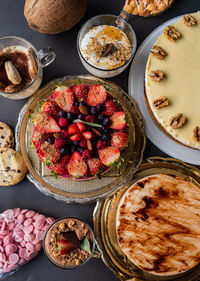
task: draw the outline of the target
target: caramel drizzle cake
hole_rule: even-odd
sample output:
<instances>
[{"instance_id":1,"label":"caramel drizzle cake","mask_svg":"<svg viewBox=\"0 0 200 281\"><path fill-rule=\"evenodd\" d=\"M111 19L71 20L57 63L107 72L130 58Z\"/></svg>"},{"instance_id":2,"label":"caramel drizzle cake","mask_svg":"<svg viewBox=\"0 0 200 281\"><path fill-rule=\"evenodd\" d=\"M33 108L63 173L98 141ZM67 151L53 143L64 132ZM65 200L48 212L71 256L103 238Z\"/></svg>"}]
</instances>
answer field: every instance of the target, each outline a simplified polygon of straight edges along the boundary
<instances>
[{"instance_id":1,"label":"caramel drizzle cake","mask_svg":"<svg viewBox=\"0 0 200 281\"><path fill-rule=\"evenodd\" d=\"M125 255L139 268L152 274L161 275L170 275L182 273L192 268L198 264L200 260L200 191L197 186L183 178L172 175L158 174L141 179L133 184L123 195L120 201L117 212L116 221L116 227L118 242Z\"/></svg>"},{"instance_id":2,"label":"caramel drizzle cake","mask_svg":"<svg viewBox=\"0 0 200 281\"><path fill-rule=\"evenodd\" d=\"M165 132L178 141L185 145L195 148L200 149L200 113L199 109L200 95L200 89L199 85L200 77L200 11L191 15L184 15L181 19L171 26L167 26L162 34L155 43L151 50L146 67L145 78L145 92L149 109L157 121L156 123L163 128Z\"/></svg>"}]
</instances>

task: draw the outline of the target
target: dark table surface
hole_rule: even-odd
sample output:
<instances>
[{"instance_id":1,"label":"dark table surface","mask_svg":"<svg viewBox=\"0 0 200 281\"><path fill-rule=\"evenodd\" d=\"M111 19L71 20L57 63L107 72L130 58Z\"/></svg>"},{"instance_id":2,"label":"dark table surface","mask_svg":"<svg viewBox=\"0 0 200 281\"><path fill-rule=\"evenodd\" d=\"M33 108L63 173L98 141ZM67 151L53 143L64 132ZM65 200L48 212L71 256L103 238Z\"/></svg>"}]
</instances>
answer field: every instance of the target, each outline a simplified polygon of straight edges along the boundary
<instances>
[{"instance_id":1,"label":"dark table surface","mask_svg":"<svg viewBox=\"0 0 200 281\"><path fill-rule=\"evenodd\" d=\"M48 67L44 70L44 76L43 85L54 78L70 74L78 74L87 73L79 59L76 47L76 39L79 29L86 20L98 14L107 13L118 15L124 3L122 0L89 0L88 10L84 17L75 27L68 31L57 35L49 35L37 33L29 28L23 14L24 1L20 0L0 0L0 36L13 35L23 37L32 43L37 49L49 46L53 48L57 55L56 60ZM37 211L56 218L64 216L74 216L82 218L92 225L92 215L95 204L86 205L70 204L66 204L46 196L39 192L35 186L26 179L16 186L0 188L0 212L8 208L13 208L17 207L33 209ZM68 271L62 270L54 267L47 259L42 252L39 256L24 266L7 280L14 281L54 281L78 281L82 280L93 281L113 281L118 280L115 276L104 264L100 259L92 259L84 266L78 270ZM139 46L149 33L162 23L181 14L194 12L200 9L200 0L175 0L174 4L170 9L160 16L149 18L131 17L130 22L135 30ZM15 101L0 97L0 121L6 122L14 129L17 122L19 112L27 100L19 100ZM155 156L167 156L150 142L148 140L144 157ZM129 67L126 71L111 80L116 82L127 91L128 87L128 81Z\"/></svg>"}]
</instances>

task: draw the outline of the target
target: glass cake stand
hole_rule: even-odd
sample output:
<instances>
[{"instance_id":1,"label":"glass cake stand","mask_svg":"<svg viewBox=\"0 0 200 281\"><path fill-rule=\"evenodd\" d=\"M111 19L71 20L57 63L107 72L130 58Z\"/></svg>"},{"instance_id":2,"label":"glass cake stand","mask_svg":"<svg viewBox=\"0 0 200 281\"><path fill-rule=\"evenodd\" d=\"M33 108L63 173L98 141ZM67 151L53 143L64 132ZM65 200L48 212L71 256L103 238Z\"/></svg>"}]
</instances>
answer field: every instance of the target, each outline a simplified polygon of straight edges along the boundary
<instances>
[{"instance_id":1,"label":"glass cake stand","mask_svg":"<svg viewBox=\"0 0 200 281\"><path fill-rule=\"evenodd\" d=\"M139 165L141 164L146 141L145 137L142 117L133 99L124 92L117 84L102 80L96 77L88 75L81 75L77 76L66 76L52 81L34 95L21 110L16 128L16 149L21 152L29 171L27 177L40 191L59 200L67 202L87 203L92 202L100 198L110 196L123 185L130 181ZM130 142L128 147L122 152L122 156L125 160L119 170L113 168L101 176L101 179L96 178L88 180L72 180L61 177L56 178L51 175L51 171L41 162L35 150L31 148L31 139L33 128L32 120L27 117L33 113L39 101L48 98L54 91L56 87L55 84L61 82L68 86L75 84L78 79L80 83L93 84L102 84L109 90L109 94L118 100L124 111L126 111L128 115Z\"/></svg>"}]
</instances>

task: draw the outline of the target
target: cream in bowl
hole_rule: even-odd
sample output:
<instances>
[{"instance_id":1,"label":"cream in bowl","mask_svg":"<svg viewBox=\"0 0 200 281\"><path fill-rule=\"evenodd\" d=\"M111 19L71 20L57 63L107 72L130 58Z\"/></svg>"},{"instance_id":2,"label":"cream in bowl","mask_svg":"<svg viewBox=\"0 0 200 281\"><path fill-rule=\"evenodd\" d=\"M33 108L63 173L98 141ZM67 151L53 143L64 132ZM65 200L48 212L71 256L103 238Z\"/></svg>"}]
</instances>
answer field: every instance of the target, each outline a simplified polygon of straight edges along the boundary
<instances>
[{"instance_id":1,"label":"cream in bowl","mask_svg":"<svg viewBox=\"0 0 200 281\"><path fill-rule=\"evenodd\" d=\"M135 52L136 48L136 37L134 32L131 26L122 18L116 16L110 15L101 15L93 18L86 22L81 29L78 36L77 41L77 45L80 58L83 64L88 71L94 75L105 78L113 77L121 73L127 67L131 60Z\"/></svg>"}]
</instances>

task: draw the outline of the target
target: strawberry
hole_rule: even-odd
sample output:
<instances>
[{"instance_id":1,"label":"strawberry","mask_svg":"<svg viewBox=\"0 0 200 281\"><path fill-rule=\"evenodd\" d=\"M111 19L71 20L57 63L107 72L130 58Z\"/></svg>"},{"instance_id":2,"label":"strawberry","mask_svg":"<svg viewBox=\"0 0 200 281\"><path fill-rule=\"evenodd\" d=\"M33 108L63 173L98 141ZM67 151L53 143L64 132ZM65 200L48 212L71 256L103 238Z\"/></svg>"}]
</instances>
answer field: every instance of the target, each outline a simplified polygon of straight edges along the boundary
<instances>
[{"instance_id":1,"label":"strawberry","mask_svg":"<svg viewBox=\"0 0 200 281\"><path fill-rule=\"evenodd\" d=\"M115 147L116 148L121 149L125 148L126 144L127 146L128 134L124 132L116 132L112 134L111 137L111 146Z\"/></svg>"},{"instance_id":2,"label":"strawberry","mask_svg":"<svg viewBox=\"0 0 200 281\"><path fill-rule=\"evenodd\" d=\"M59 241L59 246L61 251L61 255L65 255L66 254L72 250L76 248L76 246L72 243L67 240L67 239L63 239Z\"/></svg>"},{"instance_id":3,"label":"strawberry","mask_svg":"<svg viewBox=\"0 0 200 281\"><path fill-rule=\"evenodd\" d=\"M127 125L126 117L124 111L119 111L115 113L111 116L110 121L111 119L111 123L110 127L113 129L120 130L126 127Z\"/></svg>"},{"instance_id":4,"label":"strawberry","mask_svg":"<svg viewBox=\"0 0 200 281\"><path fill-rule=\"evenodd\" d=\"M58 149L64 147L67 142L67 140L65 139L59 138L55 138L54 143L54 147Z\"/></svg>"},{"instance_id":5,"label":"strawberry","mask_svg":"<svg viewBox=\"0 0 200 281\"><path fill-rule=\"evenodd\" d=\"M111 99L107 100L104 104L104 106L105 110L101 113L104 115L108 116L112 116L115 112L119 111L119 107L115 102L113 99Z\"/></svg>"},{"instance_id":6,"label":"strawberry","mask_svg":"<svg viewBox=\"0 0 200 281\"><path fill-rule=\"evenodd\" d=\"M78 133L80 132L78 127L76 123L72 124L68 127L68 135L80 134Z\"/></svg>"},{"instance_id":7,"label":"strawberry","mask_svg":"<svg viewBox=\"0 0 200 281\"><path fill-rule=\"evenodd\" d=\"M41 134L41 133L36 130L35 130L33 134L32 133L32 137L31 140L32 138L32 143L33 143L36 149L36 150L40 150L42 144L46 139L47 141L48 135Z\"/></svg>"},{"instance_id":8,"label":"strawberry","mask_svg":"<svg viewBox=\"0 0 200 281\"><path fill-rule=\"evenodd\" d=\"M99 159L100 158L92 158L87 161L87 162L89 170L89 174L91 175L95 175L102 169L104 165L103 164Z\"/></svg>"},{"instance_id":9,"label":"strawberry","mask_svg":"<svg viewBox=\"0 0 200 281\"><path fill-rule=\"evenodd\" d=\"M40 113L36 115L34 119L34 124L37 130L42 133L49 133L60 132L61 130L61 129L58 125L54 118L49 115L46 113Z\"/></svg>"},{"instance_id":10,"label":"strawberry","mask_svg":"<svg viewBox=\"0 0 200 281\"><path fill-rule=\"evenodd\" d=\"M78 127L80 131L81 132L87 131L86 130L87 128L86 127L83 123L79 122L76 123L76 124Z\"/></svg>"},{"instance_id":11,"label":"strawberry","mask_svg":"<svg viewBox=\"0 0 200 281\"><path fill-rule=\"evenodd\" d=\"M38 155L42 162L43 161L45 160L45 156L44 152L40 149L38 153Z\"/></svg>"},{"instance_id":12,"label":"strawberry","mask_svg":"<svg viewBox=\"0 0 200 281\"><path fill-rule=\"evenodd\" d=\"M67 167L69 174L75 177L80 177L84 176L87 172L87 166L84 160L79 152L75 151L72 155L70 160L67 166Z\"/></svg>"},{"instance_id":13,"label":"strawberry","mask_svg":"<svg viewBox=\"0 0 200 281\"><path fill-rule=\"evenodd\" d=\"M98 150L99 157L102 163L107 166L111 166L113 164L119 159L120 155L120 150L116 148L110 146L105 148L104 149Z\"/></svg>"},{"instance_id":14,"label":"strawberry","mask_svg":"<svg viewBox=\"0 0 200 281\"><path fill-rule=\"evenodd\" d=\"M80 134L77 134L70 136L70 139L73 141L80 141L82 137L82 135Z\"/></svg>"},{"instance_id":15,"label":"strawberry","mask_svg":"<svg viewBox=\"0 0 200 281\"><path fill-rule=\"evenodd\" d=\"M76 85L73 89L75 95L79 103L80 102L82 101L87 102L87 98L89 90L89 86L85 84L80 84L82 85Z\"/></svg>"},{"instance_id":16,"label":"strawberry","mask_svg":"<svg viewBox=\"0 0 200 281\"><path fill-rule=\"evenodd\" d=\"M48 160L53 163L57 162L60 158L61 155L58 149L54 147L55 146L50 144L46 141L42 144L41 149L39 155L41 155L41 157L46 159L47 160Z\"/></svg>"},{"instance_id":17,"label":"strawberry","mask_svg":"<svg viewBox=\"0 0 200 281\"><path fill-rule=\"evenodd\" d=\"M65 111L70 112L72 107L74 103L74 96L73 91L68 87L64 86L60 86L58 87L57 87L53 95L54 98L58 106Z\"/></svg>"},{"instance_id":18,"label":"strawberry","mask_svg":"<svg viewBox=\"0 0 200 281\"><path fill-rule=\"evenodd\" d=\"M82 133L83 137L87 140L91 139L92 137L92 133L90 131L86 131Z\"/></svg>"},{"instance_id":19,"label":"strawberry","mask_svg":"<svg viewBox=\"0 0 200 281\"><path fill-rule=\"evenodd\" d=\"M96 148L97 146L97 150L103 149L107 146L106 142L102 140L98 140L97 143Z\"/></svg>"},{"instance_id":20,"label":"strawberry","mask_svg":"<svg viewBox=\"0 0 200 281\"><path fill-rule=\"evenodd\" d=\"M88 105L92 106L96 106L98 104L102 104L106 101L107 97L107 92L105 88L103 87L105 86L99 85L95 85L91 87L89 92L88 94L87 101Z\"/></svg>"},{"instance_id":21,"label":"strawberry","mask_svg":"<svg viewBox=\"0 0 200 281\"><path fill-rule=\"evenodd\" d=\"M53 166L53 170L57 173L61 175L63 175L67 174L67 166L66 166L69 161L70 157L71 156L67 155L65 156L57 163Z\"/></svg>"},{"instance_id":22,"label":"strawberry","mask_svg":"<svg viewBox=\"0 0 200 281\"><path fill-rule=\"evenodd\" d=\"M95 123L96 121L96 119L94 115L88 115L85 117L85 121L90 122L91 122Z\"/></svg>"},{"instance_id":23,"label":"strawberry","mask_svg":"<svg viewBox=\"0 0 200 281\"><path fill-rule=\"evenodd\" d=\"M57 119L59 118L58 111L59 113L60 109L56 102L53 100L48 100L50 101L46 101L43 105L41 109L42 114L43 113L47 113L47 114L52 116Z\"/></svg>"}]
</instances>

